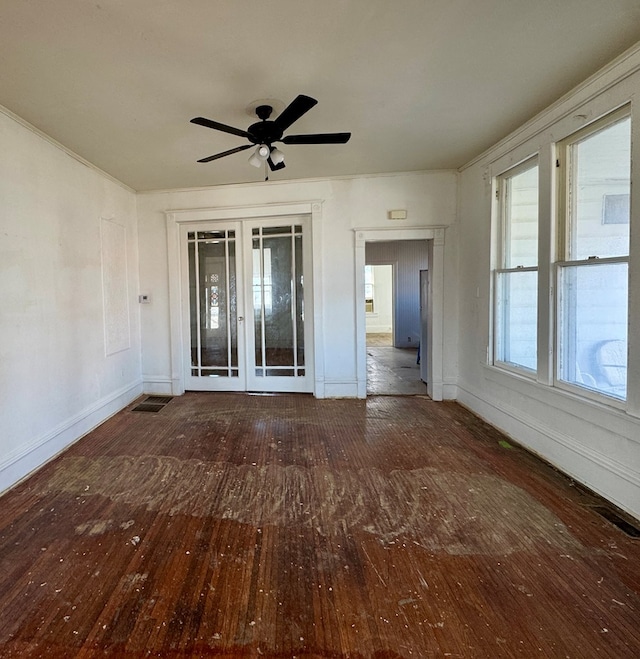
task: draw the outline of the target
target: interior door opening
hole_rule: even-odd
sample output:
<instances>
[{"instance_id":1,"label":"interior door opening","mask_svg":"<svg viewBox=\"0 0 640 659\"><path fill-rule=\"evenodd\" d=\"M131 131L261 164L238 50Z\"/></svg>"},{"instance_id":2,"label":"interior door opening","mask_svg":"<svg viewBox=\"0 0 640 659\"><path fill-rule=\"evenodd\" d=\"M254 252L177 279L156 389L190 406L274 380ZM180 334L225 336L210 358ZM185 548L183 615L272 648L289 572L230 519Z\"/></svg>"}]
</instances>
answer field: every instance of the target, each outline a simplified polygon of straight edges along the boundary
<instances>
[{"instance_id":1,"label":"interior door opening","mask_svg":"<svg viewBox=\"0 0 640 659\"><path fill-rule=\"evenodd\" d=\"M379 241L365 244L364 294L367 380L366 385L366 395L404 395L427 394L427 389L420 363L422 343L426 343L426 324L427 306L421 311L421 272L428 264L427 242L423 240L401 240L397 241Z\"/></svg>"}]
</instances>

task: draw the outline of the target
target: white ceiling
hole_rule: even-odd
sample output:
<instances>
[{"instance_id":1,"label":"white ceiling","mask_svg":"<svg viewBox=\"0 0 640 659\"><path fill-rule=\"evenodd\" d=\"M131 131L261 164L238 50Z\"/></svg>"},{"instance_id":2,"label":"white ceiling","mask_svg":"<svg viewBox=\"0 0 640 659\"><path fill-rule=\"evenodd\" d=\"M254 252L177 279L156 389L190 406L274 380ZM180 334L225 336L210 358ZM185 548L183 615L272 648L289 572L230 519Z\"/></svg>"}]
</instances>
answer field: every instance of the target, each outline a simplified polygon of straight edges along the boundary
<instances>
[{"instance_id":1,"label":"white ceiling","mask_svg":"<svg viewBox=\"0 0 640 659\"><path fill-rule=\"evenodd\" d=\"M270 176L276 180L459 167L517 127L640 39L640 4L639 0L251 0L0 0L0 103L73 151L136 190L177 188L262 180L263 173L247 164L250 150L202 165L195 160L245 143L241 138L188 123L193 116L204 116L245 130L254 120L245 110L253 100L273 98L285 105L302 92L320 102L289 129L288 134L352 131L351 141L345 145L283 145L287 168Z\"/></svg>"}]
</instances>

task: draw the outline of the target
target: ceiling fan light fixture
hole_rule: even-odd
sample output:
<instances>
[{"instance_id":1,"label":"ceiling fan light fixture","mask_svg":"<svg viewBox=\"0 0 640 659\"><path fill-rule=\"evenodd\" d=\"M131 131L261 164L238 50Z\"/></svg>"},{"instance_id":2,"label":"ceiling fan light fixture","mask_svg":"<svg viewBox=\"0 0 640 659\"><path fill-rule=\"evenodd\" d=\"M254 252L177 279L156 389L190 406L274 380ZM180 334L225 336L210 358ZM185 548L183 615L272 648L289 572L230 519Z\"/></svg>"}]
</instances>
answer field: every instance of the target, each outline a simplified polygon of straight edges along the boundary
<instances>
[{"instance_id":1,"label":"ceiling fan light fixture","mask_svg":"<svg viewBox=\"0 0 640 659\"><path fill-rule=\"evenodd\" d=\"M284 155L279 149L275 148L274 147L271 151L271 159L274 165L277 165L284 162Z\"/></svg>"},{"instance_id":2,"label":"ceiling fan light fixture","mask_svg":"<svg viewBox=\"0 0 640 659\"><path fill-rule=\"evenodd\" d=\"M248 162L253 166L258 168L267 160L270 154L270 150L268 146L264 144L260 144L256 149L249 159Z\"/></svg>"}]
</instances>

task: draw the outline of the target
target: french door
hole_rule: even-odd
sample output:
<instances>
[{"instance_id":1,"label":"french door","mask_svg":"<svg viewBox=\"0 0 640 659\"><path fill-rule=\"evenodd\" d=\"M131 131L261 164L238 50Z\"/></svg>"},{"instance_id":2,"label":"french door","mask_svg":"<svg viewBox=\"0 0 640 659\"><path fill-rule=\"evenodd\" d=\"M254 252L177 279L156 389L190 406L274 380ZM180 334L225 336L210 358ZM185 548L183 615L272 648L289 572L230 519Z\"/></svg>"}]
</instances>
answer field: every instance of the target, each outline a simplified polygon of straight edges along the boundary
<instances>
[{"instance_id":1,"label":"french door","mask_svg":"<svg viewBox=\"0 0 640 659\"><path fill-rule=\"evenodd\" d=\"M181 227L181 247L185 389L229 391L313 392L313 350L310 221L307 216L226 222L185 223Z\"/></svg>"}]
</instances>

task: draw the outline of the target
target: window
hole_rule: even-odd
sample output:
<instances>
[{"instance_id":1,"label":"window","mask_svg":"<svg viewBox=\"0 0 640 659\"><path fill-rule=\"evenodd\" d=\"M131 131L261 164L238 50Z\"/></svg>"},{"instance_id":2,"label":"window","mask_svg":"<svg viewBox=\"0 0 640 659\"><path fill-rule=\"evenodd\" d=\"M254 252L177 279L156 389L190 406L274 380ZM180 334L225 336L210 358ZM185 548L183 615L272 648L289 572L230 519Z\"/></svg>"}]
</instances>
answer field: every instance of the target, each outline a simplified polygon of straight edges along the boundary
<instances>
[{"instance_id":1,"label":"window","mask_svg":"<svg viewBox=\"0 0 640 659\"><path fill-rule=\"evenodd\" d=\"M497 178L497 195L499 211L500 235L499 266L495 273L494 364L535 372L537 365L537 309L538 261L538 167L536 159L531 159Z\"/></svg>"},{"instance_id":2,"label":"window","mask_svg":"<svg viewBox=\"0 0 640 659\"><path fill-rule=\"evenodd\" d=\"M373 313L375 309L374 304L374 288L375 284L374 275L374 267L370 265L365 265L365 309L366 313Z\"/></svg>"},{"instance_id":3,"label":"window","mask_svg":"<svg viewBox=\"0 0 640 659\"><path fill-rule=\"evenodd\" d=\"M561 169L559 203L559 224L561 236L557 268L558 290L557 376L561 381L620 399L626 399L627 377L627 347L630 171L631 167L631 122L626 108L590 126L560 143L558 155Z\"/></svg>"}]
</instances>

